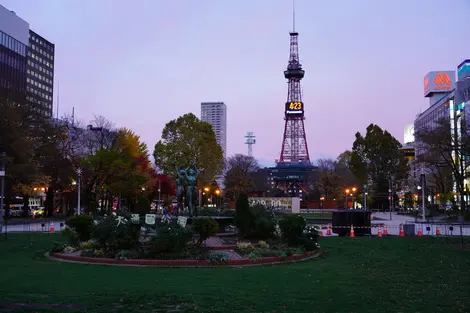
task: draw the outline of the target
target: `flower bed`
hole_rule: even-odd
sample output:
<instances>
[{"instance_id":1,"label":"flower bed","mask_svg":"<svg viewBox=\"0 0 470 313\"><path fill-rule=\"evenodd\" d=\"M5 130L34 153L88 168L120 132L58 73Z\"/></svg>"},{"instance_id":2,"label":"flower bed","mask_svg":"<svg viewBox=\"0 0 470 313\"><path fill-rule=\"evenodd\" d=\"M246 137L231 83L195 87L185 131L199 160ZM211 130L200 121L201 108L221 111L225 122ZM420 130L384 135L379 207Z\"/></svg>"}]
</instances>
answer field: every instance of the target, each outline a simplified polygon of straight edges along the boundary
<instances>
[{"instance_id":1,"label":"flower bed","mask_svg":"<svg viewBox=\"0 0 470 313\"><path fill-rule=\"evenodd\" d=\"M264 257L253 260L249 259L229 260L225 262L215 262L208 260L192 260L188 259L168 260L159 260L133 259L123 260L106 258L90 257L85 257L77 255L58 253L51 253L50 256L55 259L80 263L89 263L109 265L147 266L168 267L202 267L225 266L243 266L267 264L288 263L310 259L318 256L322 254L321 250L314 252L309 252L302 254L298 254L290 256L284 258L280 257Z\"/></svg>"}]
</instances>

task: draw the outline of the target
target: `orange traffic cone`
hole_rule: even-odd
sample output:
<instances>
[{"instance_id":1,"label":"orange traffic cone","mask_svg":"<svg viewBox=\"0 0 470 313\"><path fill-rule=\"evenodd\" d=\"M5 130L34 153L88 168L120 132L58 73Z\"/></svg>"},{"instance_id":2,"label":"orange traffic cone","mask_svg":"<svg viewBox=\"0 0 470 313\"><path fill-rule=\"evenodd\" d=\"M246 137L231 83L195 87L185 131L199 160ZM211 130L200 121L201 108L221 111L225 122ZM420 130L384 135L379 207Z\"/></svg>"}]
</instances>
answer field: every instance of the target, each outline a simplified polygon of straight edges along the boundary
<instances>
[{"instance_id":1,"label":"orange traffic cone","mask_svg":"<svg viewBox=\"0 0 470 313\"><path fill-rule=\"evenodd\" d=\"M418 236L422 236L423 235L422 232L421 226L419 226L418 231Z\"/></svg>"},{"instance_id":2,"label":"orange traffic cone","mask_svg":"<svg viewBox=\"0 0 470 313\"><path fill-rule=\"evenodd\" d=\"M321 228L320 228L319 232L319 236L322 237L323 237L323 232Z\"/></svg>"},{"instance_id":3,"label":"orange traffic cone","mask_svg":"<svg viewBox=\"0 0 470 313\"><path fill-rule=\"evenodd\" d=\"M350 233L350 237L353 238L355 237L353 225L351 223Z\"/></svg>"},{"instance_id":4,"label":"orange traffic cone","mask_svg":"<svg viewBox=\"0 0 470 313\"><path fill-rule=\"evenodd\" d=\"M399 235L400 237L404 237L405 235L404 231L404 227L403 224L400 224L400 231Z\"/></svg>"},{"instance_id":5,"label":"orange traffic cone","mask_svg":"<svg viewBox=\"0 0 470 313\"><path fill-rule=\"evenodd\" d=\"M53 233L55 229L54 228L54 224L55 223L51 222L50 227L50 232Z\"/></svg>"},{"instance_id":6,"label":"orange traffic cone","mask_svg":"<svg viewBox=\"0 0 470 313\"><path fill-rule=\"evenodd\" d=\"M387 229L386 224L384 224L383 229L383 235L388 235L388 233Z\"/></svg>"},{"instance_id":7,"label":"orange traffic cone","mask_svg":"<svg viewBox=\"0 0 470 313\"><path fill-rule=\"evenodd\" d=\"M382 232L380 224L378 227L378 237L382 237Z\"/></svg>"},{"instance_id":8,"label":"orange traffic cone","mask_svg":"<svg viewBox=\"0 0 470 313\"><path fill-rule=\"evenodd\" d=\"M437 236L441 235L440 230L438 225L436 225L436 236Z\"/></svg>"},{"instance_id":9,"label":"orange traffic cone","mask_svg":"<svg viewBox=\"0 0 470 313\"><path fill-rule=\"evenodd\" d=\"M328 236L332 235L332 230L331 232L330 224L328 224L327 227L326 235Z\"/></svg>"}]
</instances>

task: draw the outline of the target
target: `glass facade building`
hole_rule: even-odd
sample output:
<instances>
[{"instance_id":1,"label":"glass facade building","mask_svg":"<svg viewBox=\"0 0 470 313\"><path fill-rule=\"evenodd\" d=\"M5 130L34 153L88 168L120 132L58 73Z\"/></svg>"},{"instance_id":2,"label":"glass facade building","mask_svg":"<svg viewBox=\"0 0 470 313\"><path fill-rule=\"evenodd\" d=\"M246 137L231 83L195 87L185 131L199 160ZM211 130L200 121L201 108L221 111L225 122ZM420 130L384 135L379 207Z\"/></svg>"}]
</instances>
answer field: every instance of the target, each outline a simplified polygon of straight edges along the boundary
<instances>
[{"instance_id":1,"label":"glass facade building","mask_svg":"<svg viewBox=\"0 0 470 313\"><path fill-rule=\"evenodd\" d=\"M27 57L28 47L19 41L0 30L0 96L14 101L23 102L26 96L27 66Z\"/></svg>"}]
</instances>

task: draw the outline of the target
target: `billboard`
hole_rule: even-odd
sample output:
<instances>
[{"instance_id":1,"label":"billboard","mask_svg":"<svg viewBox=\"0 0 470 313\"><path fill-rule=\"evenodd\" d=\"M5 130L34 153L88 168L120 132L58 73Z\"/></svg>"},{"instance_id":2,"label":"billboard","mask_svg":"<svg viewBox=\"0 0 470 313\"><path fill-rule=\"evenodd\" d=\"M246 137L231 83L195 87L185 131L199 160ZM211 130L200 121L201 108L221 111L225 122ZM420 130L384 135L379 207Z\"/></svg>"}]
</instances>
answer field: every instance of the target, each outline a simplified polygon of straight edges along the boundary
<instances>
[{"instance_id":1,"label":"billboard","mask_svg":"<svg viewBox=\"0 0 470 313\"><path fill-rule=\"evenodd\" d=\"M300 213L300 198L296 197L250 197L249 199L250 205L254 205L259 204L269 208L275 209L288 212L295 213Z\"/></svg>"},{"instance_id":2,"label":"billboard","mask_svg":"<svg viewBox=\"0 0 470 313\"><path fill-rule=\"evenodd\" d=\"M455 87L455 71L434 71L427 74L424 79L424 96L426 97L430 96L434 93L443 93L452 91Z\"/></svg>"}]
</instances>

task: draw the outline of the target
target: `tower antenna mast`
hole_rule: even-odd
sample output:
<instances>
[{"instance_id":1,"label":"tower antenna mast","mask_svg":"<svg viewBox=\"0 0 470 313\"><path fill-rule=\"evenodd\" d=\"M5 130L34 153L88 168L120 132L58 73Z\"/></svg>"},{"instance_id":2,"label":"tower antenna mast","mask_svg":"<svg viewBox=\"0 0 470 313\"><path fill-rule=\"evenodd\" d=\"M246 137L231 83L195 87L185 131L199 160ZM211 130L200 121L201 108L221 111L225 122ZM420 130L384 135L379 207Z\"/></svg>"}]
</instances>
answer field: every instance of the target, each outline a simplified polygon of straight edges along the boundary
<instances>
[{"instance_id":1,"label":"tower antenna mast","mask_svg":"<svg viewBox=\"0 0 470 313\"><path fill-rule=\"evenodd\" d=\"M245 144L249 145L248 146L248 156L252 157L252 147L256 142L256 137L253 132L247 132L247 133L245 137L246 139Z\"/></svg>"},{"instance_id":2,"label":"tower antenna mast","mask_svg":"<svg viewBox=\"0 0 470 313\"><path fill-rule=\"evenodd\" d=\"M295 32L295 0L293 0L293 32Z\"/></svg>"}]
</instances>

